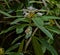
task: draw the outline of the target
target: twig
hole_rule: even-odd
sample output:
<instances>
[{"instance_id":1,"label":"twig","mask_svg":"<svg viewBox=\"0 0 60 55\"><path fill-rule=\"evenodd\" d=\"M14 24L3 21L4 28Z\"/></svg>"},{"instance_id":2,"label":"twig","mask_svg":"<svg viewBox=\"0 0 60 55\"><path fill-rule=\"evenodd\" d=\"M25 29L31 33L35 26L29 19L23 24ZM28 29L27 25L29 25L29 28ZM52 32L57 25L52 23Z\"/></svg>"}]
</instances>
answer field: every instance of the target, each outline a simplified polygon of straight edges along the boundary
<instances>
[{"instance_id":1,"label":"twig","mask_svg":"<svg viewBox=\"0 0 60 55\"><path fill-rule=\"evenodd\" d=\"M56 20L54 20L57 27L60 29L60 26Z\"/></svg>"},{"instance_id":2,"label":"twig","mask_svg":"<svg viewBox=\"0 0 60 55\"><path fill-rule=\"evenodd\" d=\"M26 51L28 47L30 42L31 42L32 37L31 36L25 46L25 51ZM36 28L33 33L32 36L34 36L34 35L38 29L39 28Z\"/></svg>"},{"instance_id":3,"label":"twig","mask_svg":"<svg viewBox=\"0 0 60 55\"><path fill-rule=\"evenodd\" d=\"M47 9L47 15L49 12L49 7L48 9L47 4L45 0L42 0L42 1L44 5Z\"/></svg>"},{"instance_id":4,"label":"twig","mask_svg":"<svg viewBox=\"0 0 60 55\"><path fill-rule=\"evenodd\" d=\"M38 29L39 28L36 28L33 33L32 36L34 36L34 35Z\"/></svg>"},{"instance_id":5,"label":"twig","mask_svg":"<svg viewBox=\"0 0 60 55\"><path fill-rule=\"evenodd\" d=\"M47 9L48 11L48 8L45 0L42 0L42 1L44 5Z\"/></svg>"}]
</instances>

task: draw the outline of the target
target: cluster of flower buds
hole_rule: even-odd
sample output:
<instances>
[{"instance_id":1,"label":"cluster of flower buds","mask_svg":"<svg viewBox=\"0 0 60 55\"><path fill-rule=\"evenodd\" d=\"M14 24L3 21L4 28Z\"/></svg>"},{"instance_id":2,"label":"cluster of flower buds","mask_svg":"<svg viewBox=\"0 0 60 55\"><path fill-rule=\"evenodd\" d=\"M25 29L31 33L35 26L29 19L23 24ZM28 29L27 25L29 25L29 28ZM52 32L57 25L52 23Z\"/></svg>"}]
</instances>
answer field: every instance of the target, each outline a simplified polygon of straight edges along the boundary
<instances>
[{"instance_id":1,"label":"cluster of flower buds","mask_svg":"<svg viewBox=\"0 0 60 55\"><path fill-rule=\"evenodd\" d=\"M35 14L39 15L37 16L42 16L44 14L37 11L39 10L31 6L29 7L26 8L28 9L23 9L24 18L25 17L31 18L34 17Z\"/></svg>"}]
</instances>

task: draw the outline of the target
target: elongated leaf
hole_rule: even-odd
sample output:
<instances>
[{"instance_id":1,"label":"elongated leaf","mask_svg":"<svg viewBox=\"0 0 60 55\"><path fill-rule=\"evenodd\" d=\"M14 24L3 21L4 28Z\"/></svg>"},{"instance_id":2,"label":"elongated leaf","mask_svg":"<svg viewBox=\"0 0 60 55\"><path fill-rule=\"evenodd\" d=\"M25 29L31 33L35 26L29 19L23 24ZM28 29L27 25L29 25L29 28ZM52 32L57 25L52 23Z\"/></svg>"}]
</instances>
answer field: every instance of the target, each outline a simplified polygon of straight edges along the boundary
<instances>
[{"instance_id":1,"label":"elongated leaf","mask_svg":"<svg viewBox=\"0 0 60 55\"><path fill-rule=\"evenodd\" d=\"M43 2L39 1L31 1L28 3L34 3L41 4Z\"/></svg>"},{"instance_id":2,"label":"elongated leaf","mask_svg":"<svg viewBox=\"0 0 60 55\"><path fill-rule=\"evenodd\" d=\"M32 18L32 19L34 22L35 24L36 22L41 26L45 25L44 24L43 20L39 18L35 17L37 18Z\"/></svg>"},{"instance_id":3,"label":"elongated leaf","mask_svg":"<svg viewBox=\"0 0 60 55\"><path fill-rule=\"evenodd\" d=\"M6 18L11 18L9 19L14 18L23 18L23 16L12 16L8 17L3 17Z\"/></svg>"},{"instance_id":4,"label":"elongated leaf","mask_svg":"<svg viewBox=\"0 0 60 55\"><path fill-rule=\"evenodd\" d=\"M45 21L47 21L51 19L60 19L60 17L52 16L41 16L40 18Z\"/></svg>"},{"instance_id":5,"label":"elongated leaf","mask_svg":"<svg viewBox=\"0 0 60 55\"><path fill-rule=\"evenodd\" d=\"M13 52L8 52L4 54L13 55L25 55L23 53Z\"/></svg>"},{"instance_id":6,"label":"elongated leaf","mask_svg":"<svg viewBox=\"0 0 60 55\"><path fill-rule=\"evenodd\" d=\"M22 52L24 44L24 40L21 41L23 42L21 42L19 47L18 52Z\"/></svg>"},{"instance_id":7,"label":"elongated leaf","mask_svg":"<svg viewBox=\"0 0 60 55\"><path fill-rule=\"evenodd\" d=\"M7 29L0 32L0 35L4 33L6 33L14 29L15 29L16 26L12 26Z\"/></svg>"},{"instance_id":8,"label":"elongated leaf","mask_svg":"<svg viewBox=\"0 0 60 55\"><path fill-rule=\"evenodd\" d=\"M13 40L11 44L13 45L13 44L19 40L22 36L19 36Z\"/></svg>"},{"instance_id":9,"label":"elongated leaf","mask_svg":"<svg viewBox=\"0 0 60 55\"><path fill-rule=\"evenodd\" d=\"M58 27L50 26L46 26L46 27L48 30L58 34L60 34L60 29L56 28Z\"/></svg>"},{"instance_id":10,"label":"elongated leaf","mask_svg":"<svg viewBox=\"0 0 60 55\"><path fill-rule=\"evenodd\" d=\"M53 47L54 46L52 46L49 44L48 43L46 40L37 38L36 36L35 38L40 41L42 45L46 47L48 51L49 50L50 51L52 55L58 55L56 51Z\"/></svg>"},{"instance_id":11,"label":"elongated leaf","mask_svg":"<svg viewBox=\"0 0 60 55\"><path fill-rule=\"evenodd\" d=\"M19 48L20 43L19 45L18 43L10 47L6 50L6 53L11 51L17 48L18 46Z\"/></svg>"},{"instance_id":12,"label":"elongated leaf","mask_svg":"<svg viewBox=\"0 0 60 55\"><path fill-rule=\"evenodd\" d=\"M40 26L39 27L41 30L42 31L47 35L47 37L51 38L49 39L53 39L53 38L52 34L45 28Z\"/></svg>"},{"instance_id":13,"label":"elongated leaf","mask_svg":"<svg viewBox=\"0 0 60 55\"><path fill-rule=\"evenodd\" d=\"M4 0L4 1L9 9L10 9L10 7L7 0Z\"/></svg>"},{"instance_id":14,"label":"elongated leaf","mask_svg":"<svg viewBox=\"0 0 60 55\"><path fill-rule=\"evenodd\" d=\"M25 19L26 18L20 18L16 19L12 22L11 23L11 24L15 24Z\"/></svg>"},{"instance_id":15,"label":"elongated leaf","mask_svg":"<svg viewBox=\"0 0 60 55\"><path fill-rule=\"evenodd\" d=\"M11 15L1 10L0 9L0 13L9 17L11 17Z\"/></svg>"},{"instance_id":16,"label":"elongated leaf","mask_svg":"<svg viewBox=\"0 0 60 55\"><path fill-rule=\"evenodd\" d=\"M34 36L32 39L32 44L34 49L35 55L43 55L43 50L42 52L41 43L40 45Z\"/></svg>"},{"instance_id":17,"label":"elongated leaf","mask_svg":"<svg viewBox=\"0 0 60 55\"><path fill-rule=\"evenodd\" d=\"M42 32L43 31L47 36L48 37L51 39L53 39L53 37L51 33L44 27L41 25L43 25L42 21L41 23L38 17L35 21L35 19L32 19L36 26L40 28Z\"/></svg>"}]
</instances>

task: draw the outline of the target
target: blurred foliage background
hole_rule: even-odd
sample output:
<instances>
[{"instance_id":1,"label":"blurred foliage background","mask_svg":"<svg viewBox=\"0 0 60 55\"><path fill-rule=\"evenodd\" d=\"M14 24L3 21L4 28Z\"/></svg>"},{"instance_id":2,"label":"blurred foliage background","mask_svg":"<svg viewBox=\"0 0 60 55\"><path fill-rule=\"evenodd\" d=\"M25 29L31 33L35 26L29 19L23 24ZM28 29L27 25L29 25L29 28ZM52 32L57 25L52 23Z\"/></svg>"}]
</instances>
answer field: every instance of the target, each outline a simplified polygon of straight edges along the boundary
<instances>
[{"instance_id":1,"label":"blurred foliage background","mask_svg":"<svg viewBox=\"0 0 60 55\"><path fill-rule=\"evenodd\" d=\"M60 55L60 0L0 0L0 55Z\"/></svg>"}]
</instances>

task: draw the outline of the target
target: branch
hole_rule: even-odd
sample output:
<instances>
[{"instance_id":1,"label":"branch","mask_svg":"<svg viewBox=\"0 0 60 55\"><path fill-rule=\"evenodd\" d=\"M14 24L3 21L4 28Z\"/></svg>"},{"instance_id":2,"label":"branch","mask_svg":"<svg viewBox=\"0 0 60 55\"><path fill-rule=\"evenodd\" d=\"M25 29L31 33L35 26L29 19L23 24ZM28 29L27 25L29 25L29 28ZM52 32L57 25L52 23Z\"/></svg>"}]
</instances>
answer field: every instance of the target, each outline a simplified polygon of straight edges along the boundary
<instances>
[{"instance_id":1,"label":"branch","mask_svg":"<svg viewBox=\"0 0 60 55\"><path fill-rule=\"evenodd\" d=\"M25 51L26 51L28 47L30 42L31 42L32 37L31 36L25 46ZM33 33L32 36L34 36L36 32L38 29L39 28L36 28Z\"/></svg>"},{"instance_id":2,"label":"branch","mask_svg":"<svg viewBox=\"0 0 60 55\"><path fill-rule=\"evenodd\" d=\"M57 27L60 29L60 26L56 20L54 20Z\"/></svg>"}]
</instances>

